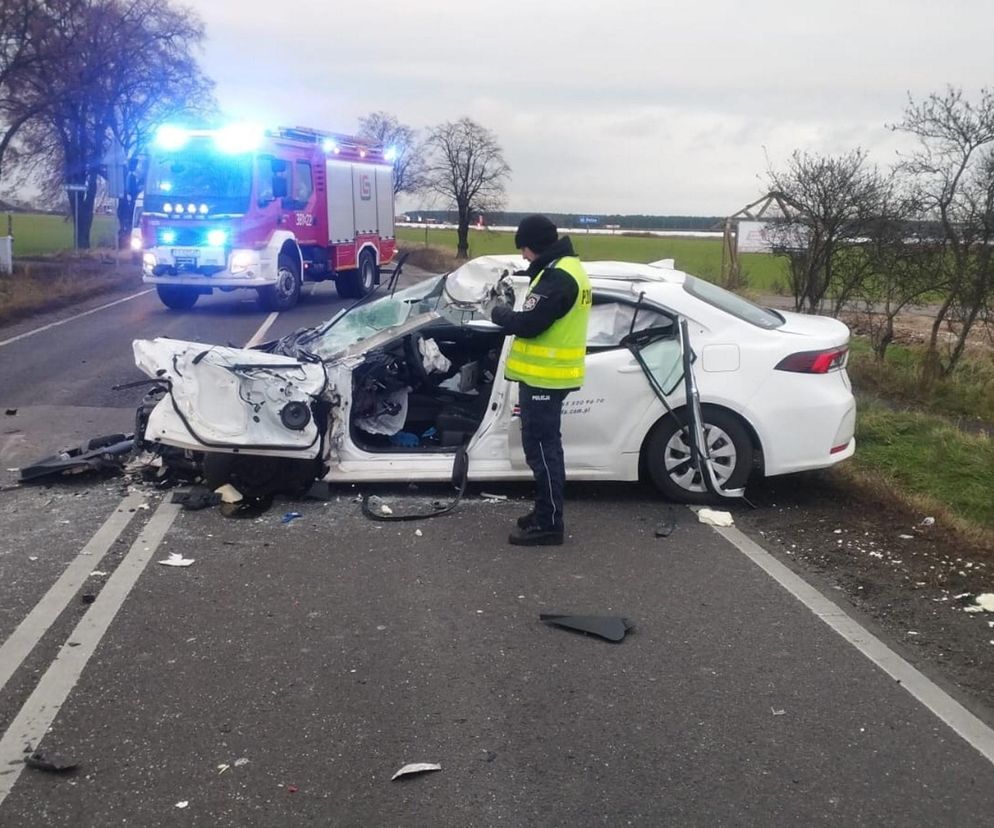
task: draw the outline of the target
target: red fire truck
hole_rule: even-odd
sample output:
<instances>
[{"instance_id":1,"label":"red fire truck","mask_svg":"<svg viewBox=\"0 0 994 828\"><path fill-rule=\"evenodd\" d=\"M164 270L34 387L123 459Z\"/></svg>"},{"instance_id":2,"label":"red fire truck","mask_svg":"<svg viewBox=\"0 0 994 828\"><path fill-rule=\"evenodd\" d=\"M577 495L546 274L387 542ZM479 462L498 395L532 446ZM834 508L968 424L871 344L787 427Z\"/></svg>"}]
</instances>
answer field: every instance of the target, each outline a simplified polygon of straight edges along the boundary
<instances>
[{"instance_id":1,"label":"red fire truck","mask_svg":"<svg viewBox=\"0 0 994 828\"><path fill-rule=\"evenodd\" d=\"M393 260L395 248L392 152L352 137L303 128L253 129L237 125L216 130L187 130L167 125L159 130L149 154L141 224L144 282L156 285L161 302L173 309L190 309L201 295L244 288L255 289L264 308L285 311L297 303L303 280L334 280L340 296L350 298L365 296L379 280L379 268Z\"/></svg>"}]
</instances>

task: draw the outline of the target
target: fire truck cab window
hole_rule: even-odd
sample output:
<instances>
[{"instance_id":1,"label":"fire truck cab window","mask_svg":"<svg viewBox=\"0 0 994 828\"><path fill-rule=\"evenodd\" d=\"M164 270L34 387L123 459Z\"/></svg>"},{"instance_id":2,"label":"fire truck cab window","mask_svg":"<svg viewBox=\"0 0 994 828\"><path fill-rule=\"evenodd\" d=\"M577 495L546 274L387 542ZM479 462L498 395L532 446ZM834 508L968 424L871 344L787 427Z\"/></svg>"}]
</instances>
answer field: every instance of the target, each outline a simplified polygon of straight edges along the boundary
<instances>
[{"instance_id":1,"label":"fire truck cab window","mask_svg":"<svg viewBox=\"0 0 994 828\"><path fill-rule=\"evenodd\" d=\"M256 176L258 197L258 201L262 204L269 203L274 199L273 184L274 173L271 164L273 159L269 156L260 156L256 162Z\"/></svg>"},{"instance_id":2,"label":"fire truck cab window","mask_svg":"<svg viewBox=\"0 0 994 828\"><path fill-rule=\"evenodd\" d=\"M312 171L310 162L296 161L294 188L294 201L303 206L310 198L313 192Z\"/></svg>"}]
</instances>

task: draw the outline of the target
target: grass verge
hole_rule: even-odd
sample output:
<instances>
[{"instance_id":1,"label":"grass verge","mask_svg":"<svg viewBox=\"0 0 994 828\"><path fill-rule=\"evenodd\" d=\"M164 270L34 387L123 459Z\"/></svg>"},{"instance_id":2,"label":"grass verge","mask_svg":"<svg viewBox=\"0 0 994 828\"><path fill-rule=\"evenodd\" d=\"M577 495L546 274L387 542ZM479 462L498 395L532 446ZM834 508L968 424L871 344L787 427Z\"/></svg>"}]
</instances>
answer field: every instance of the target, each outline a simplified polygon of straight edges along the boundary
<instances>
[{"instance_id":1,"label":"grass verge","mask_svg":"<svg viewBox=\"0 0 994 828\"><path fill-rule=\"evenodd\" d=\"M66 306L120 288L139 288L142 284L138 268L130 259L130 254L122 254L119 259L113 251L79 256L54 257L36 261L15 261L14 274L0 277L0 322L11 322L38 312Z\"/></svg>"}]
</instances>

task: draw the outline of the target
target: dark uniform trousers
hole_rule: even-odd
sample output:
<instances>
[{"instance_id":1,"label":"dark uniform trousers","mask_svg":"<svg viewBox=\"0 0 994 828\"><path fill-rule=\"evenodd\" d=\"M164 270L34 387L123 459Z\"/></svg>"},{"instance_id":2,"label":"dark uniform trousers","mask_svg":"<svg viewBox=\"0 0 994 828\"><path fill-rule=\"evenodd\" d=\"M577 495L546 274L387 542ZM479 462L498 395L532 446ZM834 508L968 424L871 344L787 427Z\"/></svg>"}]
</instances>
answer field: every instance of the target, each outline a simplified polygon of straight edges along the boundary
<instances>
[{"instance_id":1,"label":"dark uniform trousers","mask_svg":"<svg viewBox=\"0 0 994 828\"><path fill-rule=\"evenodd\" d=\"M536 388L520 383L519 400L522 430L522 443L526 460L534 475L536 487L534 524L541 529L563 530L563 501L565 481L565 469L561 433L562 404L569 390Z\"/></svg>"}]
</instances>

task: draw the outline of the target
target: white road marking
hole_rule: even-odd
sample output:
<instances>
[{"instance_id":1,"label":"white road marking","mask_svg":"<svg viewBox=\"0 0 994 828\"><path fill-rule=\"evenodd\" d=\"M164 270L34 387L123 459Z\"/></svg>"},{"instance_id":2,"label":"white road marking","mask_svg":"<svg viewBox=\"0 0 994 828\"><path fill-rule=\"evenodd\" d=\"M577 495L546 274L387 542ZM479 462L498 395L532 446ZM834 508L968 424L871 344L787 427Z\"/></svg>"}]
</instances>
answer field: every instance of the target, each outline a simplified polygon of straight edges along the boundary
<instances>
[{"instance_id":1,"label":"white road marking","mask_svg":"<svg viewBox=\"0 0 994 828\"><path fill-rule=\"evenodd\" d=\"M0 347L13 343L36 334L87 316L117 305L141 297L153 291L149 289L100 306L64 319L43 326L5 340L0 341Z\"/></svg>"},{"instance_id":2,"label":"white road marking","mask_svg":"<svg viewBox=\"0 0 994 828\"><path fill-rule=\"evenodd\" d=\"M126 598L158 547L180 509L179 505L164 500L160 505L65 643L57 656L0 740L0 805L10 792L22 771L26 745L36 750Z\"/></svg>"},{"instance_id":3,"label":"white road marking","mask_svg":"<svg viewBox=\"0 0 994 828\"><path fill-rule=\"evenodd\" d=\"M735 527L711 527L768 574L845 640L886 673L899 682L902 687L994 765L994 731L915 668L859 624L836 605Z\"/></svg>"},{"instance_id":4,"label":"white road marking","mask_svg":"<svg viewBox=\"0 0 994 828\"><path fill-rule=\"evenodd\" d=\"M278 317L279 312L271 312L250 340L242 347L246 348L250 348L259 343L265 334Z\"/></svg>"},{"instance_id":5,"label":"white road marking","mask_svg":"<svg viewBox=\"0 0 994 828\"><path fill-rule=\"evenodd\" d=\"M55 583L0 647L0 691L69 603L134 516L137 508L145 499L139 494L132 494L125 498L97 531Z\"/></svg>"}]
</instances>

